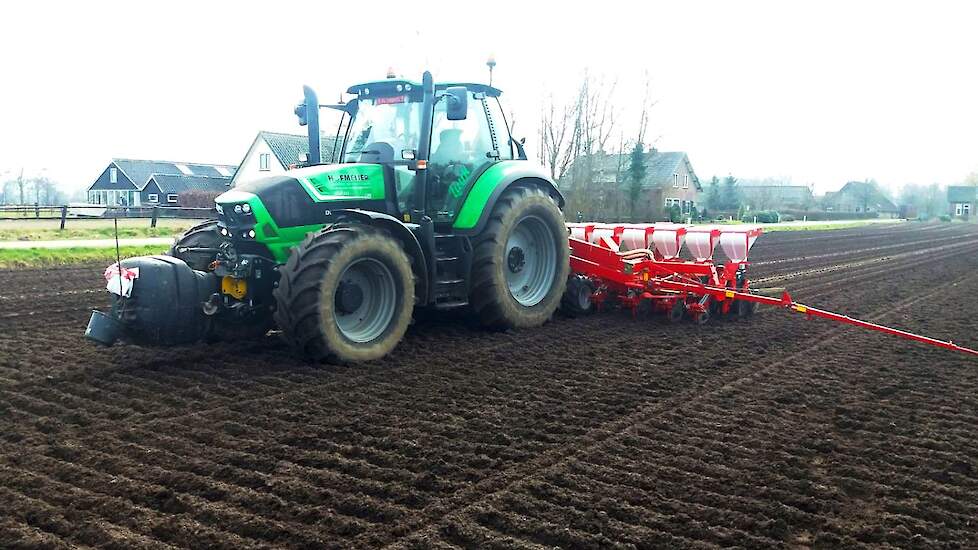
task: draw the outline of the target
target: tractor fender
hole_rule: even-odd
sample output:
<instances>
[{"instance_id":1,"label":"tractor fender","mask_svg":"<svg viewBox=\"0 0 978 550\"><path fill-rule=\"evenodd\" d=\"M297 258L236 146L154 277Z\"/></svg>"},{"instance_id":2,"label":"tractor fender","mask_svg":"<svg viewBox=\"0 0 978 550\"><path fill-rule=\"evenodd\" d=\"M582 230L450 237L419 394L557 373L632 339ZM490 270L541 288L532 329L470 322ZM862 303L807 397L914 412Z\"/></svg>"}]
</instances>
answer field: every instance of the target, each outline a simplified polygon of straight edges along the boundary
<instances>
[{"instance_id":1,"label":"tractor fender","mask_svg":"<svg viewBox=\"0 0 978 550\"><path fill-rule=\"evenodd\" d=\"M421 304L427 303L428 289L428 273L427 260L417 236L410 228L416 224L407 224L392 216L385 213L358 209L332 209L335 224L345 221L355 221L384 229L401 242L407 254L412 260L411 265L415 278L415 291L416 303Z\"/></svg>"},{"instance_id":2,"label":"tractor fender","mask_svg":"<svg viewBox=\"0 0 978 550\"><path fill-rule=\"evenodd\" d=\"M481 234L498 199L506 190L513 186L530 186L537 187L545 191L556 201L559 208L563 208L565 201L556 185L545 170L526 161L500 161L491 166L480 174L467 193L452 228L457 234L470 236Z\"/></svg>"}]
</instances>

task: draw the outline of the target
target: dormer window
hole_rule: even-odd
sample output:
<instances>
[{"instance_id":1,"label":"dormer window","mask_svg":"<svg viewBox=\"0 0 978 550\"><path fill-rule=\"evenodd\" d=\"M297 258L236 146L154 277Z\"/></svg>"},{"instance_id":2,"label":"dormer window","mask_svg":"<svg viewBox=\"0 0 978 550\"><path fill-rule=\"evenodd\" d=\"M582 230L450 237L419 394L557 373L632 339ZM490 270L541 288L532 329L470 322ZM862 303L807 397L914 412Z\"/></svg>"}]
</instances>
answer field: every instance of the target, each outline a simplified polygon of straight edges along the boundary
<instances>
[{"instance_id":1,"label":"dormer window","mask_svg":"<svg viewBox=\"0 0 978 550\"><path fill-rule=\"evenodd\" d=\"M110 183L115 185L118 181L118 171L116 167L110 167L109 172Z\"/></svg>"}]
</instances>

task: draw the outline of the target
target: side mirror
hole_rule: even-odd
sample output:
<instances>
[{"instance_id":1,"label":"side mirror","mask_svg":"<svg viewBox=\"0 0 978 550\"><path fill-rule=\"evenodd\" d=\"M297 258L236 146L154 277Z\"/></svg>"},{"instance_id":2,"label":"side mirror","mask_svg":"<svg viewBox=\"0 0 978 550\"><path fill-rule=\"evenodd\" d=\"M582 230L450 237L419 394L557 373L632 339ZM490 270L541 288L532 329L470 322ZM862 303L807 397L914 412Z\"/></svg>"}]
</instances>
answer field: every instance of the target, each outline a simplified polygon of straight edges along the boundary
<instances>
[{"instance_id":1,"label":"side mirror","mask_svg":"<svg viewBox=\"0 0 978 550\"><path fill-rule=\"evenodd\" d=\"M456 86L445 89L445 94L447 119L450 121L458 121L467 119L467 107L468 95L466 87Z\"/></svg>"}]
</instances>

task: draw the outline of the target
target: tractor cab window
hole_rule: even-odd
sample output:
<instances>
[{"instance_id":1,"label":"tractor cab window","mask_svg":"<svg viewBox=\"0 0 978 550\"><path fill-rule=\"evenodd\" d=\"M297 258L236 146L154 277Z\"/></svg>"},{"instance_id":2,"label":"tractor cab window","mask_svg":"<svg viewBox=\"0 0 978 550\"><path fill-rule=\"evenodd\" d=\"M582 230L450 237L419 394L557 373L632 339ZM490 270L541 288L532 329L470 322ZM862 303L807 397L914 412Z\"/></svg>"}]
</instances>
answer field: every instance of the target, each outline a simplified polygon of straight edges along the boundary
<instances>
[{"instance_id":1,"label":"tractor cab window","mask_svg":"<svg viewBox=\"0 0 978 550\"><path fill-rule=\"evenodd\" d=\"M417 150L420 132L421 101L408 96L394 96L359 100L357 112L350 126L346 149L343 157L345 162L385 163L400 161L404 150Z\"/></svg>"},{"instance_id":2,"label":"tractor cab window","mask_svg":"<svg viewBox=\"0 0 978 550\"><path fill-rule=\"evenodd\" d=\"M436 102L432 127L430 157L428 163L428 212L436 222L447 222L453 220L471 181L485 166L496 161L496 153L482 95L469 92L467 116L464 120L449 121L446 112L447 99Z\"/></svg>"}]
</instances>

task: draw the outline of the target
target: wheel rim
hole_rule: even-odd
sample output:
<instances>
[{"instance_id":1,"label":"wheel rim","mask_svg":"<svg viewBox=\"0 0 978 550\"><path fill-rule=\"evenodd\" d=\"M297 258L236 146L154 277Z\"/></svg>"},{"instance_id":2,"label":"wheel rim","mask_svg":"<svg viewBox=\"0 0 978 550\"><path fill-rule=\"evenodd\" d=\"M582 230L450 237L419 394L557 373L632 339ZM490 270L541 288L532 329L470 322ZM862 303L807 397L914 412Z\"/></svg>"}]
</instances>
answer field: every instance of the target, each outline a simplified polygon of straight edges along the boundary
<instances>
[{"instance_id":1,"label":"wheel rim","mask_svg":"<svg viewBox=\"0 0 978 550\"><path fill-rule=\"evenodd\" d=\"M583 311L588 311L591 306L591 292L590 288L586 285L581 285L577 292L577 296L578 304L579 309Z\"/></svg>"},{"instance_id":2,"label":"wheel rim","mask_svg":"<svg viewBox=\"0 0 978 550\"><path fill-rule=\"evenodd\" d=\"M361 258L348 265L340 277L340 282L335 290L332 305L334 309L336 325L345 338L357 343L364 343L372 341L383 334L392 321L396 308L397 293L394 277L386 265L377 259L369 258Z\"/></svg>"},{"instance_id":3,"label":"wheel rim","mask_svg":"<svg viewBox=\"0 0 978 550\"><path fill-rule=\"evenodd\" d=\"M528 216L519 220L506 242L504 271L511 295L522 305L528 307L533 306L542 301L551 289L557 268L556 261L557 252L554 236L545 222L537 216Z\"/></svg>"}]
</instances>

